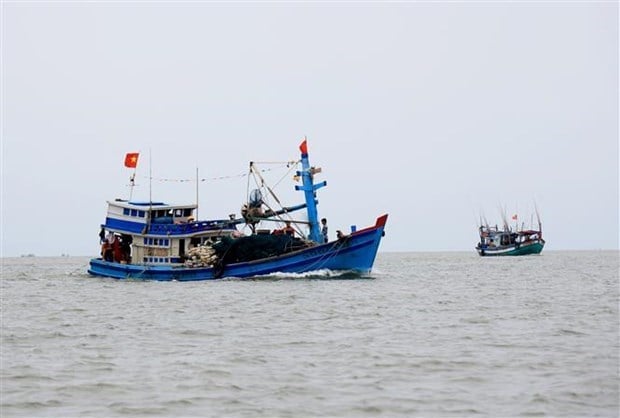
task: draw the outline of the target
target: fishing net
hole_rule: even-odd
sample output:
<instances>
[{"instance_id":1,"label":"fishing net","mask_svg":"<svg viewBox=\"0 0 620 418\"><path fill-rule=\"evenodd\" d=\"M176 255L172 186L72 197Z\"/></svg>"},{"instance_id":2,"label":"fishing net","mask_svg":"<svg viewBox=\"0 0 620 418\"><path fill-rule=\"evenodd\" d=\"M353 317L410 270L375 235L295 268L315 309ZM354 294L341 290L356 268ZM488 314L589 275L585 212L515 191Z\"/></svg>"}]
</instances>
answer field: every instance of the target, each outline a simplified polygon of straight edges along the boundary
<instances>
[{"instance_id":1,"label":"fishing net","mask_svg":"<svg viewBox=\"0 0 620 418\"><path fill-rule=\"evenodd\" d=\"M213 249L217 257L224 265L232 263L252 261L258 259L276 256L307 247L309 244L302 240L289 235L275 235L259 234L239 238L223 237L221 241L213 245Z\"/></svg>"}]
</instances>

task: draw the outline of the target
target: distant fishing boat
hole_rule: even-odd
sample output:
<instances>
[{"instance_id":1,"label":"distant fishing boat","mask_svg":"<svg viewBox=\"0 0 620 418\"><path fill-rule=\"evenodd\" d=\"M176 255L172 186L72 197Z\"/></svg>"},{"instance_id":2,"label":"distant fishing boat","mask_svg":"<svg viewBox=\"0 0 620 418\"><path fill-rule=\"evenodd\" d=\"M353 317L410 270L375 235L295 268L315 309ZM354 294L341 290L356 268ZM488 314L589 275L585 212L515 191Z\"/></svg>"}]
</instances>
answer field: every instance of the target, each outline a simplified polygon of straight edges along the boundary
<instances>
[{"instance_id":1,"label":"distant fishing boat","mask_svg":"<svg viewBox=\"0 0 620 418\"><path fill-rule=\"evenodd\" d=\"M378 217L374 225L359 230L352 226L349 235L339 232L336 240L327 241L320 225L317 207L316 191L326 185L326 181L315 183L314 178L322 169L310 166L307 143L306 139L300 144L301 158L294 165L302 164L295 177L302 182L294 188L304 193L305 203L276 209L268 206L264 194L273 195L275 202L280 201L266 184L254 163L250 163L250 171L260 179L261 188L248 190L248 198L241 211L241 218L231 214L227 219L195 220L198 204L173 205L154 201L142 202L118 199L108 202L107 217L101 226L100 239L102 246L101 257L91 259L88 271L91 275L122 279L195 281L234 277L243 278L280 273L301 273L321 270L371 272L387 220L387 214ZM124 163L128 167L136 168L138 153L128 154ZM293 220L289 214L305 209L307 220ZM270 222L287 223L286 227L273 229L261 227ZM238 229L239 225L249 226L252 234L246 235ZM291 223L298 227L297 237ZM308 234L300 228L308 228Z\"/></svg>"},{"instance_id":2,"label":"distant fishing boat","mask_svg":"<svg viewBox=\"0 0 620 418\"><path fill-rule=\"evenodd\" d=\"M517 229L513 230L504 218L503 229L499 229L497 225L493 226L486 224L479 226L479 233L480 239L475 248L480 256L517 256L535 254L540 254L544 248L545 242L542 236L542 224L537 212L538 222L538 229ZM517 221L517 215L513 215L512 219Z\"/></svg>"}]
</instances>

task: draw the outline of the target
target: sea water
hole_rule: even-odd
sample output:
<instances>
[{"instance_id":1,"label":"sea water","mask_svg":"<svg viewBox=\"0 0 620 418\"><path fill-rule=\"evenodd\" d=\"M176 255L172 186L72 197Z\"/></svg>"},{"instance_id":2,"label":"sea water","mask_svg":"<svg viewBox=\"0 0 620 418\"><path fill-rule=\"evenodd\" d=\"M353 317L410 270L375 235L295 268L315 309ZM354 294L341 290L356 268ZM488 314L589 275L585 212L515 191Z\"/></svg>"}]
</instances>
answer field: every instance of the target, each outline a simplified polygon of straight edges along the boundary
<instances>
[{"instance_id":1,"label":"sea water","mask_svg":"<svg viewBox=\"0 0 620 418\"><path fill-rule=\"evenodd\" d=\"M2 258L1 411L1 417L103 417L126 416L178 417L447 417L488 416L619 417L619 255L618 251L572 252L545 251L541 255L510 258L481 258L474 253L379 253L372 275L320 273L309 275L278 275L256 279L184 283L127 281L91 277L86 273L88 258L76 257L40 258Z\"/></svg>"}]
</instances>

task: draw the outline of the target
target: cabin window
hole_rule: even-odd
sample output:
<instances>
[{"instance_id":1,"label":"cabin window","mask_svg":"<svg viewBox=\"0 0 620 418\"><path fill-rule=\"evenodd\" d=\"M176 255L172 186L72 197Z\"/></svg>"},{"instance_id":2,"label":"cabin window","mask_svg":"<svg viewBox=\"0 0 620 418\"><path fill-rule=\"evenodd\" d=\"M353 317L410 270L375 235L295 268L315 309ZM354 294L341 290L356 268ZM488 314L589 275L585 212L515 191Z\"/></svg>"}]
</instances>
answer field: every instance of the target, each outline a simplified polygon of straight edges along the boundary
<instances>
[{"instance_id":1,"label":"cabin window","mask_svg":"<svg viewBox=\"0 0 620 418\"><path fill-rule=\"evenodd\" d=\"M123 215L128 216L144 218L146 214L146 212L142 210L132 209L127 208L123 208Z\"/></svg>"},{"instance_id":2,"label":"cabin window","mask_svg":"<svg viewBox=\"0 0 620 418\"><path fill-rule=\"evenodd\" d=\"M170 243L170 239L156 238L144 238L143 241L144 241L144 245L149 246L155 246L168 247Z\"/></svg>"},{"instance_id":3,"label":"cabin window","mask_svg":"<svg viewBox=\"0 0 620 418\"><path fill-rule=\"evenodd\" d=\"M143 260L144 263L167 263L169 262L169 258L165 257L144 257Z\"/></svg>"}]
</instances>

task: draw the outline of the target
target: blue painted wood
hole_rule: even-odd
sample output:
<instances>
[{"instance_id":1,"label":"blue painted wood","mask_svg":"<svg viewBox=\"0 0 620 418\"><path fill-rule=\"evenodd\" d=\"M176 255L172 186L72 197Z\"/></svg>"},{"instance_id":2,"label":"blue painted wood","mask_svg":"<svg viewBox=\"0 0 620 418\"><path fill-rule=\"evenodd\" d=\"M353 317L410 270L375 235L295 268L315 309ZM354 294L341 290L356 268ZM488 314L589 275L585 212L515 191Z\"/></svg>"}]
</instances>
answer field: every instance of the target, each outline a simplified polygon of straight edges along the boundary
<instances>
[{"instance_id":1,"label":"blue painted wood","mask_svg":"<svg viewBox=\"0 0 620 418\"><path fill-rule=\"evenodd\" d=\"M152 280L165 281L187 281L210 280L227 277L245 278L271 274L276 272L289 273L301 273L326 269L337 271L353 271L363 273L367 273L371 271L384 230L387 214L378 219L376 225L356 232L342 239L290 253L266 259L227 265L221 274L213 268L199 268L125 264L104 261L100 258L91 260L88 272L93 275L122 279Z\"/></svg>"},{"instance_id":2,"label":"blue painted wood","mask_svg":"<svg viewBox=\"0 0 620 418\"><path fill-rule=\"evenodd\" d=\"M310 229L309 239L317 243L323 243L323 238L320 229L318 215L316 195L316 190L326 185L326 182L315 184L314 185L312 169L309 162L309 157L307 152L307 148L304 144L301 155L302 170L297 172L297 175L302 177L302 186L296 186L295 189L303 191L307 209L308 220Z\"/></svg>"}]
</instances>

